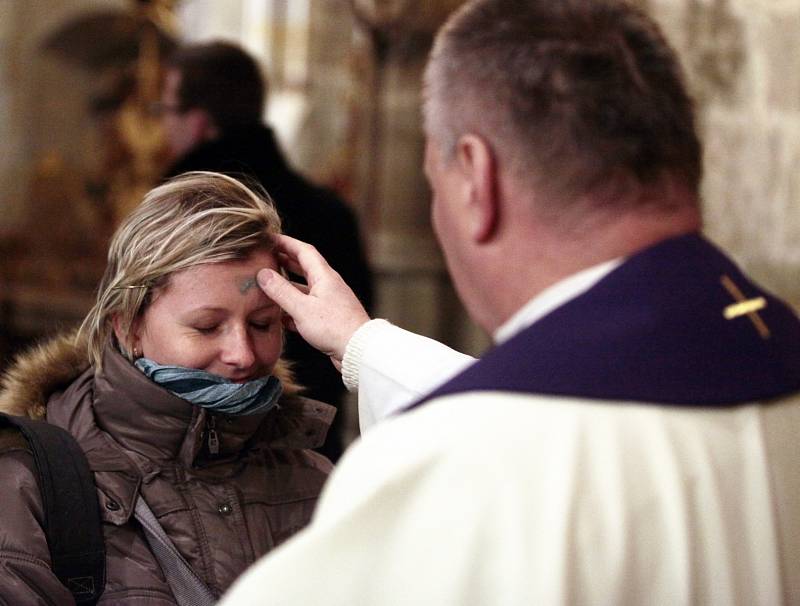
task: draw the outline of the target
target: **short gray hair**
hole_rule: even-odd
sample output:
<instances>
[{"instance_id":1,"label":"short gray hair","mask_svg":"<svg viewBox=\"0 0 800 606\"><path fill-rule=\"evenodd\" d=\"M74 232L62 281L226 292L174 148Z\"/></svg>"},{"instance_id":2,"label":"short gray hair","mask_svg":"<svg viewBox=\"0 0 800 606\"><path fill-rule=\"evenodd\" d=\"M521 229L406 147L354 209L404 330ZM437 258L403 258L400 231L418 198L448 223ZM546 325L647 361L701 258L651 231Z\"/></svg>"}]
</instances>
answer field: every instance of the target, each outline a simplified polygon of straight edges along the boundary
<instances>
[{"instance_id":1,"label":"short gray hair","mask_svg":"<svg viewBox=\"0 0 800 606\"><path fill-rule=\"evenodd\" d=\"M191 172L174 178L151 190L118 228L110 244L107 267L99 285L96 302L82 323L79 334L87 339L90 362L98 368L102 365L102 351L113 336L113 319L117 317L126 333L134 321L143 314L157 292L166 285L170 275L178 271L198 265L246 258L256 249L271 250L281 227L279 216L265 193L262 197L232 177L212 172ZM122 351L129 357L131 352Z\"/></svg>"},{"instance_id":2,"label":"short gray hair","mask_svg":"<svg viewBox=\"0 0 800 606\"><path fill-rule=\"evenodd\" d=\"M560 204L608 186L611 179L619 176L643 185L654 183L668 175L696 194L702 173L702 149L695 130L693 104L686 90L679 62L656 23L642 11L625 0L471 0L456 11L438 33L425 73L425 125L427 134L440 146L444 157L451 160L460 136L471 132L486 139L510 175Z\"/></svg>"}]
</instances>

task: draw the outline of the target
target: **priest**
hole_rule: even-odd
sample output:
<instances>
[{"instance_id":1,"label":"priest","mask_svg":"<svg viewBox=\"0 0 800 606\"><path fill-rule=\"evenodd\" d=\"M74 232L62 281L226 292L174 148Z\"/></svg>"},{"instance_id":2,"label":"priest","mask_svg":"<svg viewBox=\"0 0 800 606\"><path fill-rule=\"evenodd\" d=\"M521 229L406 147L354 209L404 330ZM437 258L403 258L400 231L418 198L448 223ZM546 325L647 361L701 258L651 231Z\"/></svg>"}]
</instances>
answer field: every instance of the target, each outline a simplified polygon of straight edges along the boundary
<instances>
[{"instance_id":1,"label":"priest","mask_svg":"<svg viewBox=\"0 0 800 606\"><path fill-rule=\"evenodd\" d=\"M367 315L341 279L312 247L286 237L280 242L289 269L307 276L309 289L298 289L271 269L259 272L261 288L288 312L298 332L341 366L346 383L358 391L364 433L331 476L311 526L255 566L234 588L223 604L429 604L459 606L466 604L788 604L800 596L800 470L795 444L800 428L800 320L784 302L762 289L702 234L699 193L702 155L690 101L676 57L653 20L625 0L470 0L439 31L425 74L426 173L433 189L432 222L458 293L474 320L494 336L494 346L477 361Z\"/></svg>"}]
</instances>

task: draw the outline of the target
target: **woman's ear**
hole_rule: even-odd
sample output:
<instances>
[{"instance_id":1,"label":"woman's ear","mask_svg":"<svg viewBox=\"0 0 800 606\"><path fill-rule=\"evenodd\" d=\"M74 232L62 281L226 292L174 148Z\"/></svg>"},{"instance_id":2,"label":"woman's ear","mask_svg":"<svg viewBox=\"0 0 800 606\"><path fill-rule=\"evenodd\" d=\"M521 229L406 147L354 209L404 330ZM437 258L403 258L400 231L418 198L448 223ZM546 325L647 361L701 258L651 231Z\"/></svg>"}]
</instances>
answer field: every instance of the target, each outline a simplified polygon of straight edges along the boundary
<instances>
[{"instance_id":1,"label":"woman's ear","mask_svg":"<svg viewBox=\"0 0 800 606\"><path fill-rule=\"evenodd\" d=\"M117 341L121 348L126 352L131 353L137 350L141 351L140 340L140 322L135 318L129 327L125 326L121 317L119 314L115 314L112 319L112 324Z\"/></svg>"}]
</instances>

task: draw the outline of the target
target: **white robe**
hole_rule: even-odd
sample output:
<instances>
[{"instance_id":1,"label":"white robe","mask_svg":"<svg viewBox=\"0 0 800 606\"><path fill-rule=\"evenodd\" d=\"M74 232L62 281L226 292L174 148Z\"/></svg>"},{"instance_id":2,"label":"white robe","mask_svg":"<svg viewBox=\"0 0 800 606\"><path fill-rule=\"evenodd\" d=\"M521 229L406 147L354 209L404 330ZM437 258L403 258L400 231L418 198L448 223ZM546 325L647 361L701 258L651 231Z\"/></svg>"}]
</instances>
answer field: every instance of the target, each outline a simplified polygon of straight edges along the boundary
<instances>
[{"instance_id":1,"label":"white robe","mask_svg":"<svg viewBox=\"0 0 800 606\"><path fill-rule=\"evenodd\" d=\"M327 484L311 526L251 568L226 596L222 606L264 604L389 605L429 604L438 606L548 604L800 604L800 471L796 443L800 428L800 395L767 406L751 405L711 409L590 401L576 398L483 392L447 396L377 424L349 449ZM409 360L453 374L471 361L387 324L365 329L359 384L361 395L374 398L366 409L376 420L420 395L438 383L434 371L420 379ZM383 407L379 387L386 393L402 394Z\"/></svg>"}]
</instances>

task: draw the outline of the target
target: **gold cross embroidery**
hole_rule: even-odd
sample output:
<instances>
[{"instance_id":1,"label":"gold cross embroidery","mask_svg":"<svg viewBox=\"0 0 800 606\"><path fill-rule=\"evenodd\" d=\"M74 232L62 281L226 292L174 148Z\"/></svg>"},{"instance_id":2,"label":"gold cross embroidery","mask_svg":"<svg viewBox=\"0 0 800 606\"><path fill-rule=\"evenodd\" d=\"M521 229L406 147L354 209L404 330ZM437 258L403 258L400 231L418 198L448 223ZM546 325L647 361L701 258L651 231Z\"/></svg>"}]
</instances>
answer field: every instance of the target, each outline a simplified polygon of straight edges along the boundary
<instances>
[{"instance_id":1,"label":"gold cross embroidery","mask_svg":"<svg viewBox=\"0 0 800 606\"><path fill-rule=\"evenodd\" d=\"M720 279L723 286L737 302L727 306L723 309L723 315L728 321L743 316L747 316L763 339L768 339L771 335L769 329L757 312L763 309L767 306L767 302L764 297L759 297L747 299L742 292L736 285L728 275L722 275Z\"/></svg>"}]
</instances>

